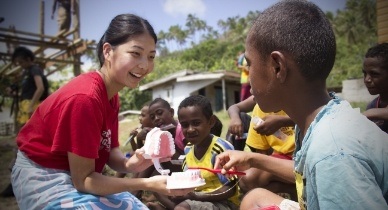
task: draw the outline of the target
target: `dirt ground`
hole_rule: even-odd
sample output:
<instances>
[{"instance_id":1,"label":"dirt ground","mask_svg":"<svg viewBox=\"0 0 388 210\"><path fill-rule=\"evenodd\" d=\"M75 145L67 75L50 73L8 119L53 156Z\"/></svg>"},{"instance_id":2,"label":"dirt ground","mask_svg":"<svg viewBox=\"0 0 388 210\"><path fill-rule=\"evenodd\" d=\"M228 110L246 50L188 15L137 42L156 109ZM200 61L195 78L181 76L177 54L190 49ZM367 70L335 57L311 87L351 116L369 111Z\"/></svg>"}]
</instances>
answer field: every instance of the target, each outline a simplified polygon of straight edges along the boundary
<instances>
[{"instance_id":1,"label":"dirt ground","mask_svg":"<svg viewBox=\"0 0 388 210\"><path fill-rule=\"evenodd\" d=\"M8 167L13 155L13 150L15 143L14 136L0 136L0 191L4 191L2 190L7 187L7 186L10 182L10 172ZM4 198L0 197L0 210L19 210L17 203L15 198L13 197Z\"/></svg>"}]
</instances>

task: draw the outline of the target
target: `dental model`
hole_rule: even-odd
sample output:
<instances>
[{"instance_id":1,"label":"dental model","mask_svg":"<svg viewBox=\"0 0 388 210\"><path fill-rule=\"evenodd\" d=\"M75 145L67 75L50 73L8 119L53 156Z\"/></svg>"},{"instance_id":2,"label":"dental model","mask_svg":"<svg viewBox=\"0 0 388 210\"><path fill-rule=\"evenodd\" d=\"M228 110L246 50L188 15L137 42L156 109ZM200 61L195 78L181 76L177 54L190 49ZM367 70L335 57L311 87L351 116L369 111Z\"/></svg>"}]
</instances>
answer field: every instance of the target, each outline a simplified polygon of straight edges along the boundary
<instances>
[{"instance_id":1,"label":"dental model","mask_svg":"<svg viewBox=\"0 0 388 210\"><path fill-rule=\"evenodd\" d=\"M174 153L175 155L175 147L174 140L170 132L161 130L161 129L156 127L151 130L151 131L147 133L145 141L144 148L143 146L145 152L143 156L147 159L152 159L153 162L156 170L161 174L163 175L167 175L171 172L168 169L164 170L160 164L159 158L164 158L171 157Z\"/></svg>"},{"instance_id":2,"label":"dental model","mask_svg":"<svg viewBox=\"0 0 388 210\"><path fill-rule=\"evenodd\" d=\"M204 179L202 178L200 170L196 169L189 169L184 172L173 172L167 179L167 189L176 189L193 188L205 185L206 183Z\"/></svg>"}]
</instances>

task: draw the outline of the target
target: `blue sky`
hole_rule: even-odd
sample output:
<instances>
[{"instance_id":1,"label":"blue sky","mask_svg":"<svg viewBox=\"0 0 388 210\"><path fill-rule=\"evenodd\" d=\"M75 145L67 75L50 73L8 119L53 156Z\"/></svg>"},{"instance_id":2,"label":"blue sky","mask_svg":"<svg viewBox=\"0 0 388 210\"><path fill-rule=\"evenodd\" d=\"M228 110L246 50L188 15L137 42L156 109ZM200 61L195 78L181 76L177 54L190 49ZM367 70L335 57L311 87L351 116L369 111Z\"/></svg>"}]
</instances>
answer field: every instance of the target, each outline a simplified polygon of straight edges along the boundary
<instances>
[{"instance_id":1,"label":"blue sky","mask_svg":"<svg viewBox=\"0 0 388 210\"><path fill-rule=\"evenodd\" d=\"M187 15L194 14L199 18L206 21L208 25L212 26L214 29L218 29L217 22L220 20L225 20L229 17L239 16L245 17L249 11L263 10L278 0L80 0L81 20L81 38L89 40L94 40L98 41L100 37L104 32L112 18L117 15L123 13L134 13L148 20L153 26L156 32L162 31L167 31L170 26L178 24L184 27ZM40 0L0 0L0 17L6 18L0 25L1 28L6 28L10 25L15 25L17 30L38 33L39 31ZM54 36L57 32L57 25L56 21L51 19L51 13L53 0L43 0L45 3L45 34ZM334 11L344 8L346 0L311 0L325 11Z\"/></svg>"}]
</instances>

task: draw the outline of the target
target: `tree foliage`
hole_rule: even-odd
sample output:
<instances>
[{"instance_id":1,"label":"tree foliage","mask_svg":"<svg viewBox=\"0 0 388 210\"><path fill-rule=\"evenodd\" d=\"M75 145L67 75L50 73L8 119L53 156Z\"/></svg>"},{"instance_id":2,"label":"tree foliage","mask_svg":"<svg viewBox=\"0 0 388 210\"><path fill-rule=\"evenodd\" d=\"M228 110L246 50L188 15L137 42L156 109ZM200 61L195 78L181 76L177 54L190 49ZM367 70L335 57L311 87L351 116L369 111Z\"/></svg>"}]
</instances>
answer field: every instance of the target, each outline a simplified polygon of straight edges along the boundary
<instances>
[{"instance_id":1,"label":"tree foliage","mask_svg":"<svg viewBox=\"0 0 388 210\"><path fill-rule=\"evenodd\" d=\"M337 50L336 61L332 71L328 79L328 87L341 86L343 80L349 79L362 78L362 63L364 55L369 48L377 43L377 28L376 5L376 0L347 0L345 9L337 12L337 15L332 18L333 27L336 35L337 45Z\"/></svg>"}]
</instances>

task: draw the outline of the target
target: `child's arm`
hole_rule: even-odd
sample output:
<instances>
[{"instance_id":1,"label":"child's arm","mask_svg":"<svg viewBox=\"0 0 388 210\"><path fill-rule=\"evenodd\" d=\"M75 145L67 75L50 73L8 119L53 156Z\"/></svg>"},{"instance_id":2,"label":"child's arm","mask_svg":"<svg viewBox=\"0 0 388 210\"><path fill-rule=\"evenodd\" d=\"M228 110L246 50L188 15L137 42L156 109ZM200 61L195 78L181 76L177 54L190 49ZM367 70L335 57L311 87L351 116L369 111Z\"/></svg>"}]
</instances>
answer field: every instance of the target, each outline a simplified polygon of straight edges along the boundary
<instances>
[{"instance_id":1,"label":"child's arm","mask_svg":"<svg viewBox=\"0 0 388 210\"><path fill-rule=\"evenodd\" d=\"M388 107L384 108L374 108L366 110L363 114L369 119L373 121L374 120L388 120Z\"/></svg>"},{"instance_id":2,"label":"child's arm","mask_svg":"<svg viewBox=\"0 0 388 210\"><path fill-rule=\"evenodd\" d=\"M255 102L253 96L251 96L245 100L238 103L230 106L227 111L230 118L229 128L228 128L230 133L237 136L242 136L243 134L243 125L242 121L240 117L240 112L247 112L245 113L252 111L256 103Z\"/></svg>"},{"instance_id":3,"label":"child's arm","mask_svg":"<svg viewBox=\"0 0 388 210\"><path fill-rule=\"evenodd\" d=\"M275 133L278 130L283 127L290 127L295 125L295 124L291 119L291 118L287 116L277 115L268 115L264 117L262 123L259 124L254 126L254 130L260 134L265 135L271 135Z\"/></svg>"}]
</instances>

